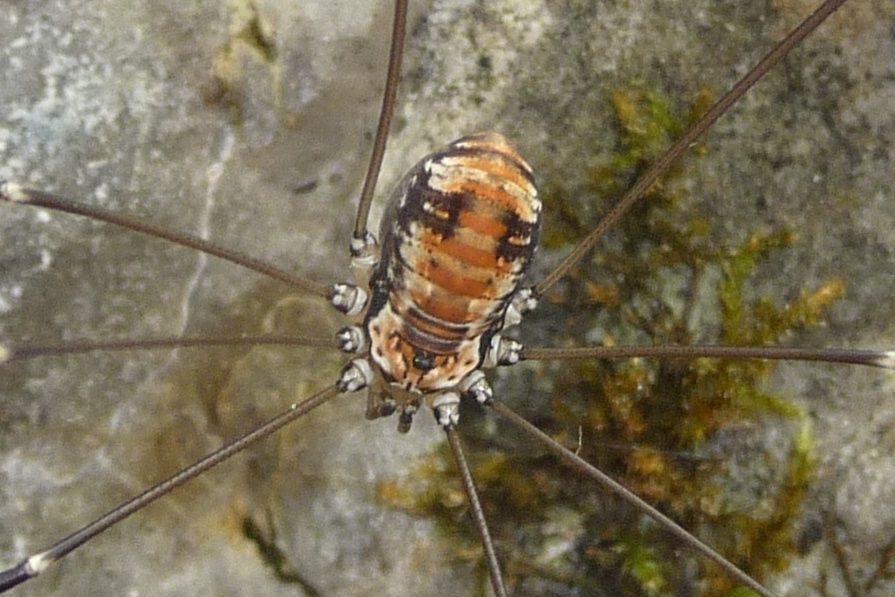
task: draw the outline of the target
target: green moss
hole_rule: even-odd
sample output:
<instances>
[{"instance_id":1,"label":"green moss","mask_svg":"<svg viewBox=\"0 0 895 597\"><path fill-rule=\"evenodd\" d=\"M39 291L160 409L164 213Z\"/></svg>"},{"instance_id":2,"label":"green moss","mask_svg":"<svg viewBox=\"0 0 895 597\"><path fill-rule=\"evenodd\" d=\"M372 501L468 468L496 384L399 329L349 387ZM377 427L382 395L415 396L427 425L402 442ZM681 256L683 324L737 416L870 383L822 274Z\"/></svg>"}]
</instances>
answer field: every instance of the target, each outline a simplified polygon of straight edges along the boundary
<instances>
[{"instance_id":1,"label":"green moss","mask_svg":"<svg viewBox=\"0 0 895 597\"><path fill-rule=\"evenodd\" d=\"M642 542L636 537L634 541L620 541L616 549L621 554L624 561L624 572L633 579L636 584L642 589L644 595L660 595L667 587L665 576L665 566L657 553L655 548Z\"/></svg>"},{"instance_id":2,"label":"green moss","mask_svg":"<svg viewBox=\"0 0 895 597\"><path fill-rule=\"evenodd\" d=\"M633 360L622 362L583 361L545 365L529 373L554 377L549 403L534 421L550 434L722 551L727 557L758 579L786 567L794 552L794 522L812 474L811 434L800 410L784 397L766 391L762 383L773 366L770 362L699 360L693 362ZM704 217L684 215L678 207L683 197L679 166L664 175L611 235L606 245L545 300L549 321L563 321L571 344L584 345L583 330L602 334L604 343L770 345L821 321L826 307L843 293L842 283L833 280L782 305L747 292L756 269L798 240L790 230L757 231L735 245L716 237ZM564 581L584 591L586 582L614 595L675 595L694 583L703 595L745 595L720 568L695 556L681 554L679 542L614 498L606 498L587 482L563 472L552 458L518 447L510 451L488 452L496 438L471 434L473 467L494 537L508 558L508 575L514 584ZM657 92L635 89L618 91L610 96L618 124L618 150L589 174L593 194L616 197L710 105L710 95L701 91L690 107L682 110ZM439 520L468 552L477 540L448 450L444 449L422 463L420 487L402 493L392 487L382 495L386 502ZM744 423L780 416L793 431L789 457L764 447L737 465L723 457L723 434L746 433ZM561 184L547 182L545 200L549 218L542 242L549 248L566 250L591 229ZM693 329L694 313L712 313L710 331ZM557 517L561 505L576 509L574 523ZM562 529L563 548L556 548L556 528ZM388 493L401 493L401 500L388 499Z\"/></svg>"}]
</instances>

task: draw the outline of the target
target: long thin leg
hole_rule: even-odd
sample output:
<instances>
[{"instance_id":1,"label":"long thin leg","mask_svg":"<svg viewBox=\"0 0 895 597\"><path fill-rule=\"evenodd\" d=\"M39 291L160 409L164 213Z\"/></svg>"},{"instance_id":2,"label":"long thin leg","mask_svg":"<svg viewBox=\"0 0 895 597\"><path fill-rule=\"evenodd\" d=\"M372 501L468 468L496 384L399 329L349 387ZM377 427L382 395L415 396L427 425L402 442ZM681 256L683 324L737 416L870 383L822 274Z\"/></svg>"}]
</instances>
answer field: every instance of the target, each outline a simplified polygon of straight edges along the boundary
<instances>
[{"instance_id":1,"label":"long thin leg","mask_svg":"<svg viewBox=\"0 0 895 597\"><path fill-rule=\"evenodd\" d=\"M832 348L828 349L795 348L781 347L751 347L700 345L688 346L622 346L604 347L600 346L565 348L526 347L521 350L520 360L552 360L603 359L613 360L640 357L674 359L716 358L717 359L757 359L826 362L869 366L882 368L895 369L895 351L882 351Z\"/></svg>"},{"instance_id":2,"label":"long thin leg","mask_svg":"<svg viewBox=\"0 0 895 597\"><path fill-rule=\"evenodd\" d=\"M526 434L540 442L550 451L560 457L567 466L591 478L605 488L621 497L636 508L650 517L685 544L715 562L727 571L729 575L764 597L773 597L771 592L720 554L616 481L557 442L504 404L492 399L486 404Z\"/></svg>"},{"instance_id":3,"label":"long thin leg","mask_svg":"<svg viewBox=\"0 0 895 597\"><path fill-rule=\"evenodd\" d=\"M329 287L294 275L262 261L239 252L222 247L198 237L165 229L136 218L77 203L50 193L23 187L9 181L0 181L0 201L30 205L83 216L88 218L113 224L137 232L165 240L171 243L191 248L244 267L303 290L314 295L329 298L331 291Z\"/></svg>"},{"instance_id":4,"label":"long thin leg","mask_svg":"<svg viewBox=\"0 0 895 597\"><path fill-rule=\"evenodd\" d=\"M567 257L534 288L535 296L541 296L559 280L587 254L599 240L653 185L660 176L722 115L734 104L759 80L847 0L827 0L772 49L686 132L679 140L675 142L621 198L586 237L577 245Z\"/></svg>"},{"instance_id":5,"label":"long thin leg","mask_svg":"<svg viewBox=\"0 0 895 597\"><path fill-rule=\"evenodd\" d=\"M463 449L461 440L454 424L444 426L444 428L454 457L460 471L466 493L470 503L474 520L480 536L484 550L492 587L496 596L501 597L506 597L507 593L504 583L501 570L483 511L469 466Z\"/></svg>"},{"instance_id":6,"label":"long thin leg","mask_svg":"<svg viewBox=\"0 0 895 597\"><path fill-rule=\"evenodd\" d=\"M396 0L386 82L374 145L359 202L352 242L352 255L359 258L364 256L361 252L367 248L367 220L383 158L391 122L394 112L398 85L400 76L406 25L407 7L407 0Z\"/></svg>"},{"instance_id":7,"label":"long thin leg","mask_svg":"<svg viewBox=\"0 0 895 597\"><path fill-rule=\"evenodd\" d=\"M279 345L338 349L337 342L331 337L316 337L292 335L267 335L241 336L215 336L140 338L96 341L77 340L60 343L39 345L35 344L0 344L0 365L7 363L32 359L47 356L57 356L98 351L115 351L172 348L187 348L213 346L234 346Z\"/></svg>"},{"instance_id":8,"label":"long thin leg","mask_svg":"<svg viewBox=\"0 0 895 597\"><path fill-rule=\"evenodd\" d=\"M121 505L59 541L46 550L30 556L15 566L0 573L0 593L37 576L53 564L95 536L183 484L302 416L336 396L340 392L339 385L333 385L299 403L293 404L286 410L252 431L241 436Z\"/></svg>"}]
</instances>

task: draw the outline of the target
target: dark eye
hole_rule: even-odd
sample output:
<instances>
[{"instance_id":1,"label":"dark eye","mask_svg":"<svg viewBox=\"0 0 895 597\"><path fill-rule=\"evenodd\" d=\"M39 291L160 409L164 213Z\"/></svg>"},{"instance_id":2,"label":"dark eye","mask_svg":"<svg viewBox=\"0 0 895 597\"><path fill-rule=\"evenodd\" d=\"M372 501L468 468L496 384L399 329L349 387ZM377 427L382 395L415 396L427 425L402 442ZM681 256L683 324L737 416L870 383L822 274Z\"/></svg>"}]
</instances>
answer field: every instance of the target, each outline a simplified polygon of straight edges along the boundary
<instances>
[{"instance_id":1,"label":"dark eye","mask_svg":"<svg viewBox=\"0 0 895 597\"><path fill-rule=\"evenodd\" d=\"M412 363L414 368L423 371L430 371L434 366L434 354L425 351L417 350L414 355Z\"/></svg>"}]
</instances>

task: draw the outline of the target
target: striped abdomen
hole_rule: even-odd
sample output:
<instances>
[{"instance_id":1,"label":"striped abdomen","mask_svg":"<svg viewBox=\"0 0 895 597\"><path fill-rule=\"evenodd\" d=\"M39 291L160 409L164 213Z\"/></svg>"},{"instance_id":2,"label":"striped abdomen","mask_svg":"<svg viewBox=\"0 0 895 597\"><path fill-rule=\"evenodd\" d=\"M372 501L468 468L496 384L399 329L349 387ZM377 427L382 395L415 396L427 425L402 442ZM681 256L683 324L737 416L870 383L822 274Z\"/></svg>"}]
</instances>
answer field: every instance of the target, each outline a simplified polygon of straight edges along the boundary
<instances>
[{"instance_id":1,"label":"striped abdomen","mask_svg":"<svg viewBox=\"0 0 895 597\"><path fill-rule=\"evenodd\" d=\"M373 300L366 324L372 345L372 357L387 378L409 389L428 391L452 387L480 364L481 341L499 328L509 300L518 288L532 258L537 242L541 208L530 167L501 134L483 133L459 139L443 150L425 157L407 175L391 199L381 230L383 242L382 260L372 280Z\"/></svg>"}]
</instances>

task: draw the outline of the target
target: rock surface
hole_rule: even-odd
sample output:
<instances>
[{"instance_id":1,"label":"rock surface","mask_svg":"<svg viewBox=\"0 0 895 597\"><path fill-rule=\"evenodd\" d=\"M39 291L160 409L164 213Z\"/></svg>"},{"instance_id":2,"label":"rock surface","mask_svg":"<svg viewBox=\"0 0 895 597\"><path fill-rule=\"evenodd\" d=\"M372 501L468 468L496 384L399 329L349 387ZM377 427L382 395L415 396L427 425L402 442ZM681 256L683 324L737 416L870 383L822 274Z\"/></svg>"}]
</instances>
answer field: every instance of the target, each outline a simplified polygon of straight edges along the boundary
<instances>
[{"instance_id":1,"label":"rock surface","mask_svg":"<svg viewBox=\"0 0 895 597\"><path fill-rule=\"evenodd\" d=\"M388 40L390 9L377 2L192 2L105 0L89 2L6 3L0 9L0 118L0 176L200 235L325 282L345 278L347 238L373 132ZM434 525L379 506L374 482L409 474L411 459L441 441L428 416L420 416L409 437L397 436L393 421L366 423L361 398L346 396L106 533L18 594L193 595L327 595L474 594L482 580L474 569L450 563L454 553ZM474 3L448 0L416 4L411 14L404 84L379 196L420 156L467 132L495 128L514 139L542 177L582 191L582 208L599 214L607 200L584 194L586 169L611 153L615 142L608 96L613 89L641 83L688 103L701 86L719 95L811 7L800 1L723 4L705 0L617 5L566 0ZM783 298L838 275L848 287L827 328L798 339L801 344L890 348L895 330L890 290L895 286L895 35L895 9L885 3L854 0L721 121L709 138L710 153L687 176L692 205L733 238L784 223L799 230L800 242L762 273L754 292ZM4 566L49 543L334 378L340 358L315 351L256 349L155 351L44 359L0 369L0 561ZM0 337L10 342L291 329L326 334L341 325L322 305L229 264L80 218L3 204L0 222ZM878 506L895 502L895 399L892 373L790 364L777 375L784 392L803 398L818 435L819 476L804 524L832 512L854 582L861 582L895 532L895 519ZM770 584L783 595L817 595L820 570L829 570L826 595L849 594L828 540L809 541L804 559ZM251 519L289 561L284 573L275 574L243 523ZM543 254L542 271L557 257Z\"/></svg>"}]
</instances>

